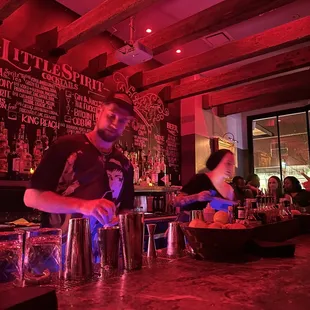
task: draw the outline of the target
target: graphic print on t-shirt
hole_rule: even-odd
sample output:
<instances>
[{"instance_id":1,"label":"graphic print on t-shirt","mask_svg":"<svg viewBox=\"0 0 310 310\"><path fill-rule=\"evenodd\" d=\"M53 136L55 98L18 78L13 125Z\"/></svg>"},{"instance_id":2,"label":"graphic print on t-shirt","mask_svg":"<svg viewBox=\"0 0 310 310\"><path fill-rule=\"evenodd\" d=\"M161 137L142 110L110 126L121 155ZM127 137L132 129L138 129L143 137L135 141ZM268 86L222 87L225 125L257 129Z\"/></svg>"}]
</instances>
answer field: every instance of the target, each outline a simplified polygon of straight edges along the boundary
<instances>
[{"instance_id":1,"label":"graphic print on t-shirt","mask_svg":"<svg viewBox=\"0 0 310 310\"><path fill-rule=\"evenodd\" d=\"M113 201L117 201L119 198L121 191L123 187L124 180L124 176L122 171L121 168L121 164L117 161L113 159L112 158L109 162L111 163L112 162L117 165L119 165L119 169L117 168L116 168L112 170L107 170L107 174L109 183L110 190L112 194L112 197Z\"/></svg>"},{"instance_id":2,"label":"graphic print on t-shirt","mask_svg":"<svg viewBox=\"0 0 310 310\"><path fill-rule=\"evenodd\" d=\"M124 184L124 174L123 169L127 170L127 167L123 167L120 161L119 161L114 158L109 158L107 162L105 156L98 156L98 162L102 163L103 169L103 173L106 173L106 177L108 182L104 182L102 185L103 192L101 196L96 198L104 198L112 200L116 205L118 208L120 204L120 196L122 192ZM71 153L67 159L66 163L60 178L58 184L56 191L59 194L63 196L69 196L73 194L84 183L79 180L79 175L81 179L91 179L91 175L93 174L94 167L91 167L77 176L76 171L81 171L77 161L80 157L81 159L84 155L82 150L78 150L78 151Z\"/></svg>"},{"instance_id":3,"label":"graphic print on t-shirt","mask_svg":"<svg viewBox=\"0 0 310 310\"><path fill-rule=\"evenodd\" d=\"M80 184L78 180L75 180L75 176L74 167L76 160L79 154L83 154L83 152L82 151L78 151L73 153L68 157L65 167L59 180L56 192L62 195L63 196L68 196L74 192L76 188L78 188Z\"/></svg>"}]
</instances>

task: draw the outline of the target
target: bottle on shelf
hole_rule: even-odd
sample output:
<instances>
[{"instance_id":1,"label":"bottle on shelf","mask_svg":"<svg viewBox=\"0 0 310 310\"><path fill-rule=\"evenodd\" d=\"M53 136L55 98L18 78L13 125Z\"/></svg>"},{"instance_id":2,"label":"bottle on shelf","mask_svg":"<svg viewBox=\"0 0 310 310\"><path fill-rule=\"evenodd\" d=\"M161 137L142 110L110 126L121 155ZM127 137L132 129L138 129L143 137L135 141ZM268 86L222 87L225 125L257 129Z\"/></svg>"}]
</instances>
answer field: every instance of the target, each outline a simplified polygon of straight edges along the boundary
<instances>
[{"instance_id":1,"label":"bottle on shelf","mask_svg":"<svg viewBox=\"0 0 310 310\"><path fill-rule=\"evenodd\" d=\"M237 218L240 220L244 220L246 218L245 207L241 204L239 202L239 204L237 208Z\"/></svg>"},{"instance_id":2,"label":"bottle on shelf","mask_svg":"<svg viewBox=\"0 0 310 310\"><path fill-rule=\"evenodd\" d=\"M22 155L20 159L19 173L20 177L24 180L28 180L30 176L32 167L32 155L28 152L28 148L26 143L24 143L24 146Z\"/></svg>"},{"instance_id":3,"label":"bottle on shelf","mask_svg":"<svg viewBox=\"0 0 310 310\"><path fill-rule=\"evenodd\" d=\"M132 162L132 160L133 156L136 160L137 163L138 161L138 153L134 146L134 145L132 142L131 149L129 151L129 157Z\"/></svg>"},{"instance_id":4,"label":"bottle on shelf","mask_svg":"<svg viewBox=\"0 0 310 310\"><path fill-rule=\"evenodd\" d=\"M42 140L43 153L47 151L49 147L49 139L46 134L46 129L44 126L42 129L41 142ZM55 132L57 138L57 133L55 130Z\"/></svg>"},{"instance_id":5,"label":"bottle on shelf","mask_svg":"<svg viewBox=\"0 0 310 310\"><path fill-rule=\"evenodd\" d=\"M19 179L19 175L20 167L19 169L20 162L20 158L16 151L17 144L16 143L16 135L14 135L13 139L10 153L8 155L8 178L11 180L17 180Z\"/></svg>"},{"instance_id":6,"label":"bottle on shelf","mask_svg":"<svg viewBox=\"0 0 310 310\"><path fill-rule=\"evenodd\" d=\"M26 148L28 153L30 152L29 145L29 141L27 135L25 135L24 148Z\"/></svg>"},{"instance_id":7,"label":"bottle on shelf","mask_svg":"<svg viewBox=\"0 0 310 310\"><path fill-rule=\"evenodd\" d=\"M138 162L139 171L140 177L139 175L140 179L143 175L143 164L142 151L143 150L139 149L137 154Z\"/></svg>"},{"instance_id":8,"label":"bottle on shelf","mask_svg":"<svg viewBox=\"0 0 310 310\"><path fill-rule=\"evenodd\" d=\"M57 129L54 129L53 132L51 140L51 143L54 143L58 138L58 136Z\"/></svg>"},{"instance_id":9,"label":"bottle on shelf","mask_svg":"<svg viewBox=\"0 0 310 310\"><path fill-rule=\"evenodd\" d=\"M19 130L18 136L16 142L16 151L19 157L21 157L23 153L23 150L25 138L25 126L26 125L22 124Z\"/></svg>"},{"instance_id":10,"label":"bottle on shelf","mask_svg":"<svg viewBox=\"0 0 310 310\"><path fill-rule=\"evenodd\" d=\"M41 129L37 129L36 135L36 139L34 143L33 154L33 158L34 168L35 170L38 166L42 158L43 154L43 146L41 134Z\"/></svg>"},{"instance_id":11,"label":"bottle on shelf","mask_svg":"<svg viewBox=\"0 0 310 310\"><path fill-rule=\"evenodd\" d=\"M8 131L5 127L5 122L4 124L3 118L0 123L0 178L6 179L5 178L7 177L8 173L8 156L10 149L9 150L8 137Z\"/></svg>"},{"instance_id":12,"label":"bottle on shelf","mask_svg":"<svg viewBox=\"0 0 310 310\"><path fill-rule=\"evenodd\" d=\"M158 184L159 186L163 186L168 185L169 182L168 177L166 173L167 173L167 168L165 162L165 158L163 154L160 159L159 166L159 171L160 171L158 175Z\"/></svg>"},{"instance_id":13,"label":"bottle on shelf","mask_svg":"<svg viewBox=\"0 0 310 310\"><path fill-rule=\"evenodd\" d=\"M125 157L129 159L128 144L126 141L124 148L123 147L124 152L123 153Z\"/></svg>"},{"instance_id":14,"label":"bottle on shelf","mask_svg":"<svg viewBox=\"0 0 310 310\"><path fill-rule=\"evenodd\" d=\"M133 180L134 184L139 184L140 173L139 172L139 166L137 160L137 158L135 154L133 154L132 157L132 162L134 174L133 175Z\"/></svg>"}]
</instances>

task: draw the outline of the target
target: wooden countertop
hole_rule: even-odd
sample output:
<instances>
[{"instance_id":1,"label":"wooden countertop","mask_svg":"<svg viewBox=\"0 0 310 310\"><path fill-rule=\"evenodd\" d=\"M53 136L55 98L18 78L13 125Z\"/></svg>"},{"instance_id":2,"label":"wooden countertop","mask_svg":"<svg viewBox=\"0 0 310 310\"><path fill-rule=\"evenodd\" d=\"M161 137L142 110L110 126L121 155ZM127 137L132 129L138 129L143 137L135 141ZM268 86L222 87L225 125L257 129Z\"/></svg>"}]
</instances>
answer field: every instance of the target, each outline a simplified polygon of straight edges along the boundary
<instances>
[{"instance_id":1,"label":"wooden countertop","mask_svg":"<svg viewBox=\"0 0 310 310\"><path fill-rule=\"evenodd\" d=\"M148 262L145 258L143 269L125 274L120 271L105 274L101 279L97 279L92 282L81 285L68 285L58 289L57 294L59 309L90 309L94 310L105 309L182 309L245 310L308 310L310 302L310 235L302 235L293 239L297 244L295 258L270 258L252 259L245 263L233 264L194 260L193 258L185 257L173 260L160 255L155 262ZM0 284L0 291L8 290L8 285Z\"/></svg>"},{"instance_id":2,"label":"wooden countertop","mask_svg":"<svg viewBox=\"0 0 310 310\"><path fill-rule=\"evenodd\" d=\"M297 244L295 258L268 258L250 261L241 264L221 263L195 260L189 257L172 260L158 257L155 263L145 263L142 270L126 273L120 273L116 272L92 283L60 290L57 294L58 298L59 309L96 309L196 309L231 310L308 310L310 302L310 235L303 235L294 239Z\"/></svg>"},{"instance_id":3,"label":"wooden countertop","mask_svg":"<svg viewBox=\"0 0 310 310\"><path fill-rule=\"evenodd\" d=\"M58 293L59 309L67 309L71 307L78 309L85 309L85 304L90 309L209 309L220 310L224 309L233 310L246 309L257 310L308 310L310 302L310 235L304 235L295 239L298 243L295 258L278 258L262 259L241 264L233 264L199 261L186 257L173 261L160 259L153 265L147 265L141 270L105 279L66 291Z\"/></svg>"}]
</instances>

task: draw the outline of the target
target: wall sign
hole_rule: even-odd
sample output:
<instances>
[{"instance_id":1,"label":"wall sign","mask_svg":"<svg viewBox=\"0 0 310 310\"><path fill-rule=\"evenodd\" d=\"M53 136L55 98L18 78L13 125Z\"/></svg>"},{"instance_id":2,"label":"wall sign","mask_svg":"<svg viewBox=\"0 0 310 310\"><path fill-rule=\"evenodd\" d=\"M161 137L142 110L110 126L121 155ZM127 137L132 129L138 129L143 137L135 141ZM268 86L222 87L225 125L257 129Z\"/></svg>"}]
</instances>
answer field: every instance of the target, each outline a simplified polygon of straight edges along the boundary
<instances>
[{"instance_id":1,"label":"wall sign","mask_svg":"<svg viewBox=\"0 0 310 310\"><path fill-rule=\"evenodd\" d=\"M93 79L75 71L69 64L54 64L42 58L17 48L8 40L1 38L0 43L0 112L1 126L7 129L7 139L9 145L19 137L20 127L24 127L24 135L29 145L29 153L32 153L37 136L37 129L41 129L50 140L58 136L65 134L85 133L93 128L95 123L95 115L97 107L101 105L110 91L103 82ZM166 155L168 168L177 173L180 171L180 138L179 134L180 124L177 117L170 115L168 106L155 94L149 93L144 96L140 96L133 87L128 84L128 78L116 72L113 76L115 89L127 93L132 99L134 103L134 108L137 116L126 130L121 140L121 144L139 149L162 152Z\"/></svg>"}]
</instances>

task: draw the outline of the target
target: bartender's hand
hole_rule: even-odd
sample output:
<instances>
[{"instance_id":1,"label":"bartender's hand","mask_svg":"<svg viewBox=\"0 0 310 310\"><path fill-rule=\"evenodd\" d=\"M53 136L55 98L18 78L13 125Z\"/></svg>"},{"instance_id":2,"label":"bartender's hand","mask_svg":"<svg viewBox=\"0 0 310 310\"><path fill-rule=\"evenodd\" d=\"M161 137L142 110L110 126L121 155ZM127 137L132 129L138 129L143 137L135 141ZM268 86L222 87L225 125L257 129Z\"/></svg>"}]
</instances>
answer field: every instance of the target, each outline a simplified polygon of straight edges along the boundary
<instances>
[{"instance_id":1,"label":"bartender's hand","mask_svg":"<svg viewBox=\"0 0 310 310\"><path fill-rule=\"evenodd\" d=\"M101 199L89 200L84 202L81 208L81 213L82 213L87 216L92 216L94 217L103 225L110 223L114 217L116 208L115 204L109 200L102 198Z\"/></svg>"},{"instance_id":2,"label":"bartender's hand","mask_svg":"<svg viewBox=\"0 0 310 310\"><path fill-rule=\"evenodd\" d=\"M210 191L203 191L197 194L197 201L202 202L204 202L210 200L211 195Z\"/></svg>"},{"instance_id":3,"label":"bartender's hand","mask_svg":"<svg viewBox=\"0 0 310 310\"><path fill-rule=\"evenodd\" d=\"M118 216L114 216L110 222L104 225L104 227L111 227L115 226L119 224L119 218Z\"/></svg>"}]
</instances>

